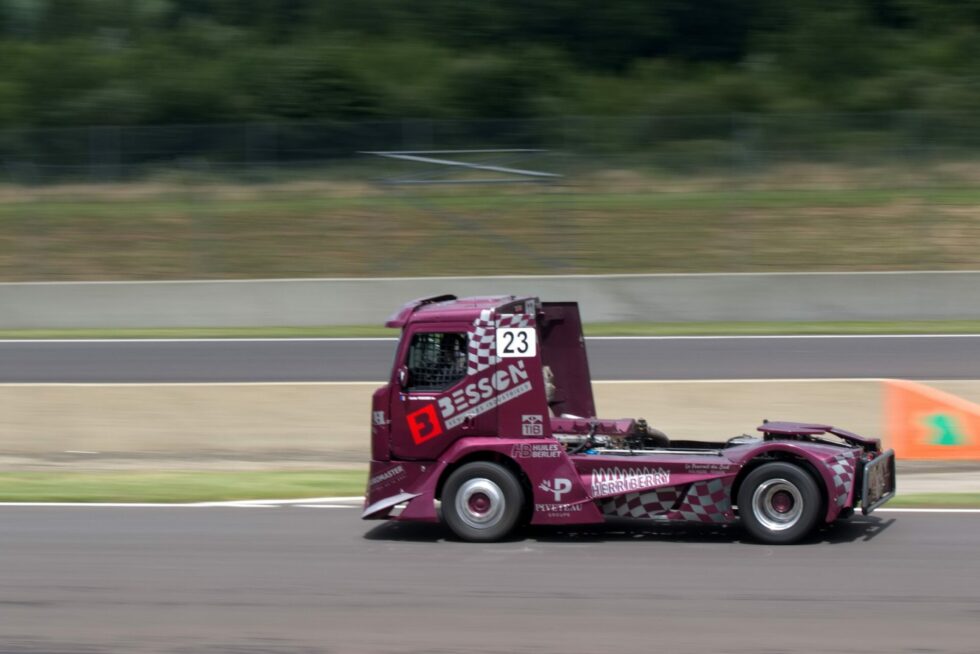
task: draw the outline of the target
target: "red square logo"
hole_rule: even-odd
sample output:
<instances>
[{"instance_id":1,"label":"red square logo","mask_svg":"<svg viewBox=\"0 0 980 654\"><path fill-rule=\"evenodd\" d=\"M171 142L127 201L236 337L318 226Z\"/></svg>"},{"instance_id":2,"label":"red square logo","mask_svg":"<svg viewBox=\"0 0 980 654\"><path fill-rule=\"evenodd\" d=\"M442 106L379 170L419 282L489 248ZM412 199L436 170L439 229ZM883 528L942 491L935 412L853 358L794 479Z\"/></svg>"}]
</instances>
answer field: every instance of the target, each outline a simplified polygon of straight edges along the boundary
<instances>
[{"instance_id":1,"label":"red square logo","mask_svg":"<svg viewBox=\"0 0 980 654\"><path fill-rule=\"evenodd\" d=\"M436 412L436 408L435 404L430 404L412 413L407 415L408 426L415 444L417 445L436 437L443 433L443 430Z\"/></svg>"}]
</instances>

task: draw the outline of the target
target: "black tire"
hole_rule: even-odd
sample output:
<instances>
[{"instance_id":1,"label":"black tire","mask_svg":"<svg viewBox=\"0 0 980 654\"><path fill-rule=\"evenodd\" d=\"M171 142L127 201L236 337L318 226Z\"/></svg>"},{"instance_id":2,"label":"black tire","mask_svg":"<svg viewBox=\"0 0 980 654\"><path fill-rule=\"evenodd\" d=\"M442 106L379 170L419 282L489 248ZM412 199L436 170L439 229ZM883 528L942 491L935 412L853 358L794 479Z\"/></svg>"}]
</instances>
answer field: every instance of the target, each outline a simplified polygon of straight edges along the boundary
<instances>
[{"instance_id":1,"label":"black tire","mask_svg":"<svg viewBox=\"0 0 980 654\"><path fill-rule=\"evenodd\" d=\"M811 532L817 524L823 509L823 498L816 482L808 472L799 466L782 462L772 462L760 466L748 474L742 483L738 493L737 501L741 522L748 533L756 540L770 544L789 544L797 542Z\"/></svg>"},{"instance_id":2,"label":"black tire","mask_svg":"<svg viewBox=\"0 0 980 654\"><path fill-rule=\"evenodd\" d=\"M473 462L462 466L450 474L442 493L442 512L444 522L460 539L473 542L489 542L501 540L510 534L519 522L524 507L525 495L520 483L514 474L501 465L487 462Z\"/></svg>"}]
</instances>

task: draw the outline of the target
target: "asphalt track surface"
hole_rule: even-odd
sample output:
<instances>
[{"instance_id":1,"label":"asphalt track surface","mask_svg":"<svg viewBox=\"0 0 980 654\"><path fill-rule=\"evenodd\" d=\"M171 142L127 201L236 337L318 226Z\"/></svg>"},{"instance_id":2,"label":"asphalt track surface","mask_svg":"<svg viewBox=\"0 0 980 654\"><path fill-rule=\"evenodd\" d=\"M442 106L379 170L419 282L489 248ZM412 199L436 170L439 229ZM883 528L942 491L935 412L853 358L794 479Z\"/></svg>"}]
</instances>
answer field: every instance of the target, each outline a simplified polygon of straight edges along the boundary
<instances>
[{"instance_id":1,"label":"asphalt track surface","mask_svg":"<svg viewBox=\"0 0 980 654\"><path fill-rule=\"evenodd\" d=\"M313 652L474 653L666 652L672 653L881 652L976 653L980 634L980 562L980 514L879 513L828 528L802 546L772 547L743 542L738 529L621 522L579 532L539 527L512 542L488 545L455 542L440 525L362 522L357 508L64 508L2 507L0 517L0 651L12 654L133 652L309 654Z\"/></svg>"},{"instance_id":2,"label":"asphalt track surface","mask_svg":"<svg viewBox=\"0 0 980 654\"><path fill-rule=\"evenodd\" d=\"M376 381L388 378L396 345L393 339L234 339L228 340L56 341L0 341L0 383L58 382L231 382ZM593 379L725 379L848 378L973 379L980 377L980 335L919 336L809 337L705 337L589 338L587 343Z\"/></svg>"}]
</instances>

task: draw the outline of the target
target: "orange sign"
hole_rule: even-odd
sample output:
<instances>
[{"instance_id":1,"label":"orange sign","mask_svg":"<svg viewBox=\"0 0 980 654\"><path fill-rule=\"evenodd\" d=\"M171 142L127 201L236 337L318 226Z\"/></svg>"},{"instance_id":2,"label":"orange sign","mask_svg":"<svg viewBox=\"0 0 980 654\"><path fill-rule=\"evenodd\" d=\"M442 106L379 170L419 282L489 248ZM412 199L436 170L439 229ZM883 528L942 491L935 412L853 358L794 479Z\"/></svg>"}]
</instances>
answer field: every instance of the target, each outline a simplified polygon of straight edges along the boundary
<instances>
[{"instance_id":1,"label":"orange sign","mask_svg":"<svg viewBox=\"0 0 980 654\"><path fill-rule=\"evenodd\" d=\"M980 405L916 382L893 380L886 380L885 385L885 424L889 445L895 449L897 459L980 460Z\"/></svg>"}]
</instances>

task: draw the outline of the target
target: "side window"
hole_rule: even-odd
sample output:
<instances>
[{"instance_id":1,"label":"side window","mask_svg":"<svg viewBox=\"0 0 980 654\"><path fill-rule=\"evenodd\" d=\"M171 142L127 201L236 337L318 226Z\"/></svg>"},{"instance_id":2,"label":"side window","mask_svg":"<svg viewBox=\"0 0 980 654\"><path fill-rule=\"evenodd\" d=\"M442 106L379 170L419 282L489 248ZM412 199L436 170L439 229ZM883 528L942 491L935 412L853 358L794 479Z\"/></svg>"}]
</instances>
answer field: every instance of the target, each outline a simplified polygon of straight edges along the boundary
<instances>
[{"instance_id":1,"label":"side window","mask_svg":"<svg viewBox=\"0 0 980 654\"><path fill-rule=\"evenodd\" d=\"M435 332L431 333L418 333L414 335L410 344L407 361L408 379L407 391L437 391L449 388L465 376L467 368L467 337L465 333L453 332Z\"/></svg>"}]
</instances>

